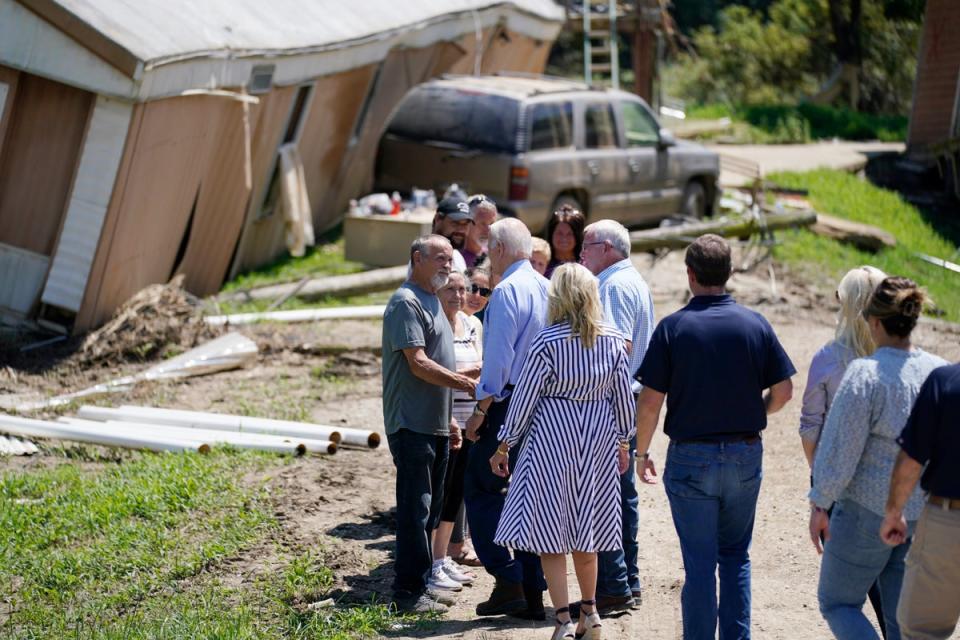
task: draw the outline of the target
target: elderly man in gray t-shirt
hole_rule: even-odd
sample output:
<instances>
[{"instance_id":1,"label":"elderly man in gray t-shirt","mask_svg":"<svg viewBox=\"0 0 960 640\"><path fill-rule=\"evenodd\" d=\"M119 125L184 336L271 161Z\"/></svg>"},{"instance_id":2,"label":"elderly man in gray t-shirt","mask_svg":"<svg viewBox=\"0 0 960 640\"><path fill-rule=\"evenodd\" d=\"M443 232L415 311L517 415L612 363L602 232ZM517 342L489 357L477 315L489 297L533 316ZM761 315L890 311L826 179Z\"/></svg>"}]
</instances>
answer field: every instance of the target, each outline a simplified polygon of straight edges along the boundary
<instances>
[{"instance_id":1,"label":"elderly man in gray t-shirt","mask_svg":"<svg viewBox=\"0 0 960 640\"><path fill-rule=\"evenodd\" d=\"M397 473L396 487L397 517L394 593L398 608L423 612L447 610L427 592L427 577L432 567L430 533L436 526L442 503L442 488L449 448L460 444L459 428L451 417L451 388L474 393L475 381L457 373L452 330L435 292L445 285L453 260L453 248L443 236L431 235L415 240L411 247L411 273L409 278L391 297L384 312L382 344L383 408L387 438Z\"/></svg>"}]
</instances>

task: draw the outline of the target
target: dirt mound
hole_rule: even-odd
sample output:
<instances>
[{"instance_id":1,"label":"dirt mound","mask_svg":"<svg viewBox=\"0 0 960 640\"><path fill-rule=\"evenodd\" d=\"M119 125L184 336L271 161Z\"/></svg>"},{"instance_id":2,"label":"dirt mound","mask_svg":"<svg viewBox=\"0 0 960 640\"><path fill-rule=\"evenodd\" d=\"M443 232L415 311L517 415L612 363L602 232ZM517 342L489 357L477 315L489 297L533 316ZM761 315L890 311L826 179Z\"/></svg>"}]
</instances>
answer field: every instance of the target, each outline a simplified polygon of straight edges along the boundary
<instances>
[{"instance_id":1,"label":"dirt mound","mask_svg":"<svg viewBox=\"0 0 960 640\"><path fill-rule=\"evenodd\" d=\"M204 324L199 301L183 289L182 273L166 284L151 285L141 290L120 307L109 322L86 337L79 350L78 360L81 365L107 365L129 361L144 361L181 352L220 334L221 330Z\"/></svg>"}]
</instances>

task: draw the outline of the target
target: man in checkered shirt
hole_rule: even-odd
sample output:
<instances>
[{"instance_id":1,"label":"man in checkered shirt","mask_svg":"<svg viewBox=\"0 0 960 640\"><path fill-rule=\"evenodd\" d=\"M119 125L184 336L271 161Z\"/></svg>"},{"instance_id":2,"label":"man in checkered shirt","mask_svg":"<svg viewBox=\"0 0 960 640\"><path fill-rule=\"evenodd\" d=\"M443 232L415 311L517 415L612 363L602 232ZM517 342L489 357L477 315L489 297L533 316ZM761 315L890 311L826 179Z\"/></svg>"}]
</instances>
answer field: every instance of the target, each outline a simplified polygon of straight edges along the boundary
<instances>
[{"instance_id":1,"label":"man in checkered shirt","mask_svg":"<svg viewBox=\"0 0 960 640\"><path fill-rule=\"evenodd\" d=\"M627 229L614 220L600 220L585 228L580 260L598 279L600 298L606 320L626 336L631 376L635 375L645 355L654 327L654 306L649 287L630 260L630 241ZM630 467L621 477L621 490L623 514L623 551L599 553L597 592L597 609L602 612L630 608L640 603L641 589L638 568L638 497L633 470L636 450L636 437L631 442ZM640 383L633 381L634 394L640 394Z\"/></svg>"}]
</instances>

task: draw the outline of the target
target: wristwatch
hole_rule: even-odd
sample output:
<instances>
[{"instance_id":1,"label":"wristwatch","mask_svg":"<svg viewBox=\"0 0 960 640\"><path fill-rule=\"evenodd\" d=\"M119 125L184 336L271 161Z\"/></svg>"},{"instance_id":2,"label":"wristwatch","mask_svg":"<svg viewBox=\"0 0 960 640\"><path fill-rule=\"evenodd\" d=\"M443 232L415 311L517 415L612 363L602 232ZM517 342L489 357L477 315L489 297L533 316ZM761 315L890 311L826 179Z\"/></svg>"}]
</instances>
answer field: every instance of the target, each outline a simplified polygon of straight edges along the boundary
<instances>
[{"instance_id":1,"label":"wristwatch","mask_svg":"<svg viewBox=\"0 0 960 640\"><path fill-rule=\"evenodd\" d=\"M635 455L636 460L637 459L647 459L651 456L648 452L642 453L642 454L638 451Z\"/></svg>"},{"instance_id":2,"label":"wristwatch","mask_svg":"<svg viewBox=\"0 0 960 640\"><path fill-rule=\"evenodd\" d=\"M476 404L473 410L473 414L476 415L487 416L487 412L481 408L479 404Z\"/></svg>"}]
</instances>

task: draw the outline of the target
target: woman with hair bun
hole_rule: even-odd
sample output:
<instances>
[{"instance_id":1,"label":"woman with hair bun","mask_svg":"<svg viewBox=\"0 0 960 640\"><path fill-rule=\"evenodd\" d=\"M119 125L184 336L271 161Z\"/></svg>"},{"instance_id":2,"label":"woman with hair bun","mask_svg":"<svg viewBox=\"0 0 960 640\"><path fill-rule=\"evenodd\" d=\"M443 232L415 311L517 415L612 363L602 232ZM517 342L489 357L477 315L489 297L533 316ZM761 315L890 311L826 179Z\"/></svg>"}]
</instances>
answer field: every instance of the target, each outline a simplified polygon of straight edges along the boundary
<instances>
[{"instance_id":1,"label":"woman with hair bun","mask_svg":"<svg viewBox=\"0 0 960 640\"><path fill-rule=\"evenodd\" d=\"M880 637L861 609L872 584L878 584L888 640L901 640L896 613L909 543L889 548L879 536L892 471L899 449L897 442L921 386L933 369L948 363L944 360L912 346L910 337L927 299L924 291L908 278L888 277L879 283L863 313L877 349L872 355L854 360L848 365L827 416L814 459L809 531L816 550L823 554L818 591L820 611L838 640L876 639ZM911 537L924 502L920 489L916 488L903 511Z\"/></svg>"}]
</instances>

